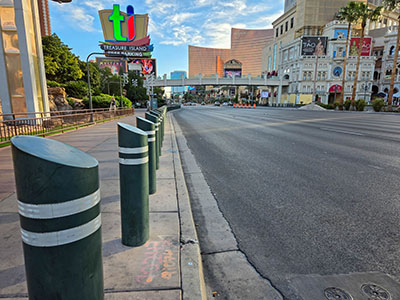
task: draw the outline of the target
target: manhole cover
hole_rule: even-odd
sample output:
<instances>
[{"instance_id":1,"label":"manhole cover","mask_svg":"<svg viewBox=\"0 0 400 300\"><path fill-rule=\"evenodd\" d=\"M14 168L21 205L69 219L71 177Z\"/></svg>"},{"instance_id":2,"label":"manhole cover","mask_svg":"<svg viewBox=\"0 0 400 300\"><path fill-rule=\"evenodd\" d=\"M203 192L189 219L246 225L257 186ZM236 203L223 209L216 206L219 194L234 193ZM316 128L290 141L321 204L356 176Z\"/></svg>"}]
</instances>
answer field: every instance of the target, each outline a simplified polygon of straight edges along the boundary
<instances>
[{"instance_id":1,"label":"manhole cover","mask_svg":"<svg viewBox=\"0 0 400 300\"><path fill-rule=\"evenodd\" d=\"M326 298L329 300L353 300L352 296L350 294L343 290L338 288L332 287L325 289L324 293Z\"/></svg>"},{"instance_id":2,"label":"manhole cover","mask_svg":"<svg viewBox=\"0 0 400 300\"><path fill-rule=\"evenodd\" d=\"M363 284L361 288L362 292L369 297L370 300L390 300L391 298L390 293L385 289L377 285L373 284Z\"/></svg>"}]
</instances>

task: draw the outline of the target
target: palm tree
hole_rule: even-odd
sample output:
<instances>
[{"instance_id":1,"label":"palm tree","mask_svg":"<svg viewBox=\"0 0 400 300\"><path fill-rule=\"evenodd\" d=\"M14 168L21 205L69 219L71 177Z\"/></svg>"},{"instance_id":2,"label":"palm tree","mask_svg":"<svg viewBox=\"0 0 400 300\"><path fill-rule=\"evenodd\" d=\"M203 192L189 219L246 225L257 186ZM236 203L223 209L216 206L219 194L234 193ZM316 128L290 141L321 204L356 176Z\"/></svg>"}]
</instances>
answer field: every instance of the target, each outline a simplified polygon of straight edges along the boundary
<instances>
[{"instance_id":1,"label":"palm tree","mask_svg":"<svg viewBox=\"0 0 400 300\"><path fill-rule=\"evenodd\" d=\"M339 102L340 104L339 109L342 109L343 105L344 97L344 91L346 72L347 63L348 51L348 47L350 35L350 32L352 24L356 22L357 18L355 14L355 8L357 4L355 1L352 1L347 4L347 6L341 7L338 13L337 14L337 18L342 21L346 21L348 23L348 27L347 34L345 50L344 63L342 75L342 88L339 97Z\"/></svg>"},{"instance_id":2,"label":"palm tree","mask_svg":"<svg viewBox=\"0 0 400 300\"><path fill-rule=\"evenodd\" d=\"M358 52L356 70L353 86L351 105L353 109L354 107L358 78L360 63L362 48L365 33L365 29L368 20L373 22L379 19L382 7L377 7L374 9L369 8L368 5L362 2L358 2L355 7L355 15L357 16L357 20L361 22L361 33L360 42L358 46Z\"/></svg>"},{"instance_id":3,"label":"palm tree","mask_svg":"<svg viewBox=\"0 0 400 300\"><path fill-rule=\"evenodd\" d=\"M399 13L398 20L397 37L395 50L394 55L393 66L390 86L388 98L388 110L391 111L392 109L392 101L394 88L394 84L395 78L397 71L397 64L399 48L400 36L400 29L399 31L400 23L400 15ZM383 6L386 10L391 11L397 10L400 9L400 2L397 0L383 0Z\"/></svg>"}]
</instances>

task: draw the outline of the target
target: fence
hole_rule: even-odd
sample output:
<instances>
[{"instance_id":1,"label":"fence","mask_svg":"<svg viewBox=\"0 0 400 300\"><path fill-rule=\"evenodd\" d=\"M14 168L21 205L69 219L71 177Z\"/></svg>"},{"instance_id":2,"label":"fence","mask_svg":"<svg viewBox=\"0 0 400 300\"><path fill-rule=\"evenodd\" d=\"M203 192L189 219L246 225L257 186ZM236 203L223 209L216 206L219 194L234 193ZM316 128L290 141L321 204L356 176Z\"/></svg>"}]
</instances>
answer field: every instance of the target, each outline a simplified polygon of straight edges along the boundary
<instances>
[{"instance_id":1,"label":"fence","mask_svg":"<svg viewBox=\"0 0 400 300\"><path fill-rule=\"evenodd\" d=\"M119 108L115 110L112 110L100 108L101 109L93 109L91 112L89 109L79 110L56 111L45 113L41 112L27 113L0 114L0 145L7 143L13 136L22 135L29 135L44 136L69 130L92 124L109 119L119 118L126 115L134 114L134 108Z\"/></svg>"}]
</instances>

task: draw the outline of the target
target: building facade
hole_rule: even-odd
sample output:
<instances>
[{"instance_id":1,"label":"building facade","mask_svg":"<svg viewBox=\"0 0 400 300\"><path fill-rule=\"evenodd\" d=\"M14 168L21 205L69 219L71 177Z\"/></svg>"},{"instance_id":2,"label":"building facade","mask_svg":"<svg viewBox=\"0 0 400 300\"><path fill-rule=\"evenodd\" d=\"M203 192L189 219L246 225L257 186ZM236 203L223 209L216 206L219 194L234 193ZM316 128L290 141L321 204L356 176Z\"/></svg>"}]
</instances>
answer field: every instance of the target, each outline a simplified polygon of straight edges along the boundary
<instances>
[{"instance_id":1,"label":"building facade","mask_svg":"<svg viewBox=\"0 0 400 300\"><path fill-rule=\"evenodd\" d=\"M303 104L307 104L311 102L314 95L318 95L322 103L329 104L333 104L336 100L337 95L344 87L344 96L346 100L351 98L356 70L357 56L350 55L347 60L346 70L346 74L343 74L345 47L347 32L347 23L339 21L332 21L325 26L319 37L312 36L308 37L302 36L283 46L280 53L280 61L279 72L284 78L289 79L289 86L282 89L281 103ZM366 48L370 49L361 57L360 66L356 91L356 99L364 99L370 102L372 89L375 64L375 57L371 55L371 38L366 37ZM325 49L317 55L315 51L307 52L307 43L311 43L318 44L318 39L326 41ZM342 88L342 83L343 75L345 78L345 86ZM357 38L353 38L352 41L357 41Z\"/></svg>"},{"instance_id":2,"label":"building facade","mask_svg":"<svg viewBox=\"0 0 400 300\"><path fill-rule=\"evenodd\" d=\"M49 108L45 73L39 21L39 14L36 0L0 0L0 99L3 113L38 112L48 112Z\"/></svg>"},{"instance_id":3,"label":"building facade","mask_svg":"<svg viewBox=\"0 0 400 300\"><path fill-rule=\"evenodd\" d=\"M37 0L38 6L39 15L40 27L41 34L42 36L46 36L51 35L51 31L50 18L48 0Z\"/></svg>"},{"instance_id":4,"label":"building facade","mask_svg":"<svg viewBox=\"0 0 400 300\"><path fill-rule=\"evenodd\" d=\"M171 87L171 96L179 96L184 95L187 90L187 87L183 86L181 87ZM176 79L187 78L187 72L185 71L174 71L170 73L170 78L172 79Z\"/></svg>"},{"instance_id":5,"label":"building facade","mask_svg":"<svg viewBox=\"0 0 400 300\"><path fill-rule=\"evenodd\" d=\"M202 76L207 77L215 76L217 73L219 77L224 77L224 64L229 60L234 59L238 61L242 64L242 75L260 76L262 72L262 52L266 43L273 39L273 33L272 29L255 30L231 28L231 45L230 49L205 48L203 47L189 46L189 77L193 77L202 74Z\"/></svg>"}]
</instances>

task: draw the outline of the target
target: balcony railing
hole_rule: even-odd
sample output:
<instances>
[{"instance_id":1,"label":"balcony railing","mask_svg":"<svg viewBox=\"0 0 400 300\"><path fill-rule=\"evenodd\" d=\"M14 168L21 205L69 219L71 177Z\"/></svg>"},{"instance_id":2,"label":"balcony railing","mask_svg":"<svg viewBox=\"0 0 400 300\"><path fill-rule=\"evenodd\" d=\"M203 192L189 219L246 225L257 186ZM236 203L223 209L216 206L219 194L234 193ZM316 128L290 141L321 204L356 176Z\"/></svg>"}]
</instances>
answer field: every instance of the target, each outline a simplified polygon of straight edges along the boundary
<instances>
[{"instance_id":1,"label":"balcony railing","mask_svg":"<svg viewBox=\"0 0 400 300\"><path fill-rule=\"evenodd\" d=\"M91 112L89 109L81 110L56 111L47 113L37 112L6 114L0 114L0 145L8 143L13 136L22 135L46 136L57 133L62 133L66 131L101 122L122 117L128 115L134 114L134 108L120 108L113 110L101 108L102 109L95 109Z\"/></svg>"}]
</instances>

